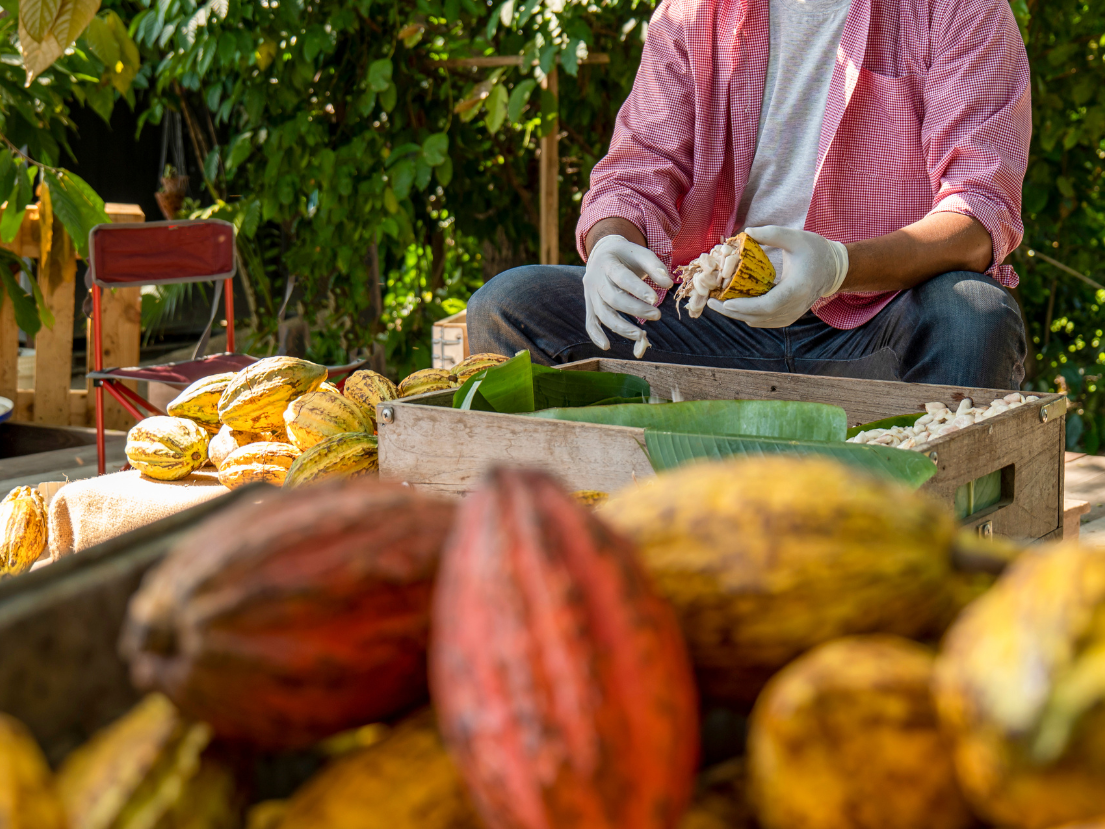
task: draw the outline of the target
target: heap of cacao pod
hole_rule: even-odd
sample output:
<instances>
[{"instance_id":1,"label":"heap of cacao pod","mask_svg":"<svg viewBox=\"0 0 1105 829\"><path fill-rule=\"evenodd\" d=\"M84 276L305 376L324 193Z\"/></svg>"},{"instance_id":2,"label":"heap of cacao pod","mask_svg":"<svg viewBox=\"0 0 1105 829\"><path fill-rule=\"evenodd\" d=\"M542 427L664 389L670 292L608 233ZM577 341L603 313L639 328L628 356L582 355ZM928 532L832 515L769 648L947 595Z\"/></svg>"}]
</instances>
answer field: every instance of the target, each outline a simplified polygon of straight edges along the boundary
<instances>
[{"instance_id":1,"label":"heap of cacao pod","mask_svg":"<svg viewBox=\"0 0 1105 829\"><path fill-rule=\"evenodd\" d=\"M371 370L354 371L344 382L344 390L326 380L326 368L299 358L273 357L260 360L236 373L220 374L201 379L182 391L168 406L169 417L150 417L132 428L126 451L131 465L157 480L183 480L209 461L219 473L219 480L229 488L260 482L292 487L371 474L379 470L375 436L377 404L454 387L470 376L508 359L498 354L476 354L456 366L457 375L441 369L418 370L396 386L387 378Z\"/></svg>"},{"instance_id":2,"label":"heap of cacao pod","mask_svg":"<svg viewBox=\"0 0 1105 829\"><path fill-rule=\"evenodd\" d=\"M48 533L48 523L45 503L39 491L27 486L13 488L0 503L0 579L26 571L38 560L46 546Z\"/></svg>"},{"instance_id":3,"label":"heap of cacao pod","mask_svg":"<svg viewBox=\"0 0 1105 829\"><path fill-rule=\"evenodd\" d=\"M431 662L433 698L445 739L467 782L481 816L489 829L584 826L590 829L674 829L690 797L697 754L697 698L686 653L672 610L654 593L629 541L605 526L543 473L498 469L485 486L465 500L443 562L435 597Z\"/></svg>"},{"instance_id":4,"label":"heap of cacao pod","mask_svg":"<svg viewBox=\"0 0 1105 829\"><path fill-rule=\"evenodd\" d=\"M272 748L302 747L340 730L394 715L425 701L427 693L426 661L433 580L454 509L451 503L424 496L406 487L369 480L293 492L276 492L258 502L233 505L180 542L146 578L130 604L121 644L137 687L164 692L186 715L210 724L219 736Z\"/></svg>"}]
</instances>

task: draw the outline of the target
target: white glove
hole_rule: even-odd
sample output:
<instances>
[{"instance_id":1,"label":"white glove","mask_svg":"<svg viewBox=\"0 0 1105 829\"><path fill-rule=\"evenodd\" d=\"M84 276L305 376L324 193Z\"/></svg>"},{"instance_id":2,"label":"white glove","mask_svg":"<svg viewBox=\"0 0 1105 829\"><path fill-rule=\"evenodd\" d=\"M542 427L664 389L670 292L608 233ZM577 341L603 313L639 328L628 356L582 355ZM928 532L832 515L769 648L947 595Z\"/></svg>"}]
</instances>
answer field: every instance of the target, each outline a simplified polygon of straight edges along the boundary
<instances>
[{"instance_id":1,"label":"white glove","mask_svg":"<svg viewBox=\"0 0 1105 829\"><path fill-rule=\"evenodd\" d=\"M759 297L734 299L723 302L712 298L708 303L711 309L725 316L742 321L754 328L779 328L791 325L810 309L819 298L831 296L839 290L848 272L849 260L846 247L841 243L829 240L815 233L778 226L746 228L748 236L764 245L780 248L784 252L782 270L773 289Z\"/></svg>"},{"instance_id":2,"label":"white glove","mask_svg":"<svg viewBox=\"0 0 1105 829\"><path fill-rule=\"evenodd\" d=\"M602 327L604 325L619 335L636 342L635 353L640 357L648 344L644 331L628 322L619 312L641 319L655 320L660 318L660 311L655 305L658 298L655 292L644 280L645 275L661 288L671 288L674 284L665 267L656 255L645 247L632 243L617 234L601 237L590 252L583 281L586 305L586 330L592 342L603 350L609 350L610 343Z\"/></svg>"}]
</instances>

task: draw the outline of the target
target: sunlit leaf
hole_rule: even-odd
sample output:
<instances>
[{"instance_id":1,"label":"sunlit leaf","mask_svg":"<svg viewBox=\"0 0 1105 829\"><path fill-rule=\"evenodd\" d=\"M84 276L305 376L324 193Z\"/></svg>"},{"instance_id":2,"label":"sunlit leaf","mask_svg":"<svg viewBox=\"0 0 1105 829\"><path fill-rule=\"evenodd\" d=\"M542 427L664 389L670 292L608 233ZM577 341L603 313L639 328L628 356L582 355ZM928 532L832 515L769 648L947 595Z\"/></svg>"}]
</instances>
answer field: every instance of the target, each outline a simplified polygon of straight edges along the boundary
<instances>
[{"instance_id":1,"label":"sunlit leaf","mask_svg":"<svg viewBox=\"0 0 1105 829\"><path fill-rule=\"evenodd\" d=\"M26 35L36 41L42 41L51 27L61 4L61 0L21 0L19 7L19 22Z\"/></svg>"}]
</instances>

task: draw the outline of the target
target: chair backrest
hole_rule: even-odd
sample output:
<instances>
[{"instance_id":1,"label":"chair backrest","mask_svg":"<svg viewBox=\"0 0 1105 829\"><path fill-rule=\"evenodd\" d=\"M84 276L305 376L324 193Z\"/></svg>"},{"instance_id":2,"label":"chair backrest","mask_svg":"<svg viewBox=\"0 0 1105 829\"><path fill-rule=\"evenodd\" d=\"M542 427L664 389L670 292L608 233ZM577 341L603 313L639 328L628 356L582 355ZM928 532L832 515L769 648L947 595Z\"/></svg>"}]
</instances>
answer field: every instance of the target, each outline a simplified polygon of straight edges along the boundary
<instances>
[{"instance_id":1,"label":"chair backrest","mask_svg":"<svg viewBox=\"0 0 1105 829\"><path fill-rule=\"evenodd\" d=\"M224 280L235 274L234 225L223 220L205 219L199 220L104 224L96 225L89 234L89 270L92 282L102 287L112 287Z\"/></svg>"}]
</instances>

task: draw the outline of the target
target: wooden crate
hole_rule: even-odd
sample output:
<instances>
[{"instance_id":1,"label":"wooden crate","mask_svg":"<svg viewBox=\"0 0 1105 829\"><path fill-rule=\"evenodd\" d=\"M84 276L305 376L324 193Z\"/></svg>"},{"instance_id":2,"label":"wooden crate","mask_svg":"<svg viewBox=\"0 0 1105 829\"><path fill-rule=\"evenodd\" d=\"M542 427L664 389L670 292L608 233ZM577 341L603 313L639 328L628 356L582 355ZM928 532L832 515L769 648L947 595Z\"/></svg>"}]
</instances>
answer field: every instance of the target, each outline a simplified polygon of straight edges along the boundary
<instances>
[{"instance_id":1,"label":"wooden crate","mask_svg":"<svg viewBox=\"0 0 1105 829\"><path fill-rule=\"evenodd\" d=\"M466 311L462 311L438 321L432 325L432 367L437 368L450 369L469 356L469 350L466 317Z\"/></svg>"},{"instance_id":2,"label":"wooden crate","mask_svg":"<svg viewBox=\"0 0 1105 829\"><path fill-rule=\"evenodd\" d=\"M571 490L588 489L609 492L654 475L644 450L643 429L569 422L451 409L452 392L430 394L378 407L381 476L430 490L459 494L472 490L486 469L497 464L536 466L552 472ZM1001 501L966 518L964 524L1009 537L1039 539L1062 536L1066 397L1052 394L931 442L929 447L939 471L923 488L941 501L953 506L958 488L990 473L1001 472ZM623 372L643 377L662 396L677 388L683 399L771 399L819 402L843 406L850 426L924 409L926 402L941 401L954 409L965 396L982 405L1009 392L1005 391L597 359L570 364L563 369Z\"/></svg>"}]
</instances>

